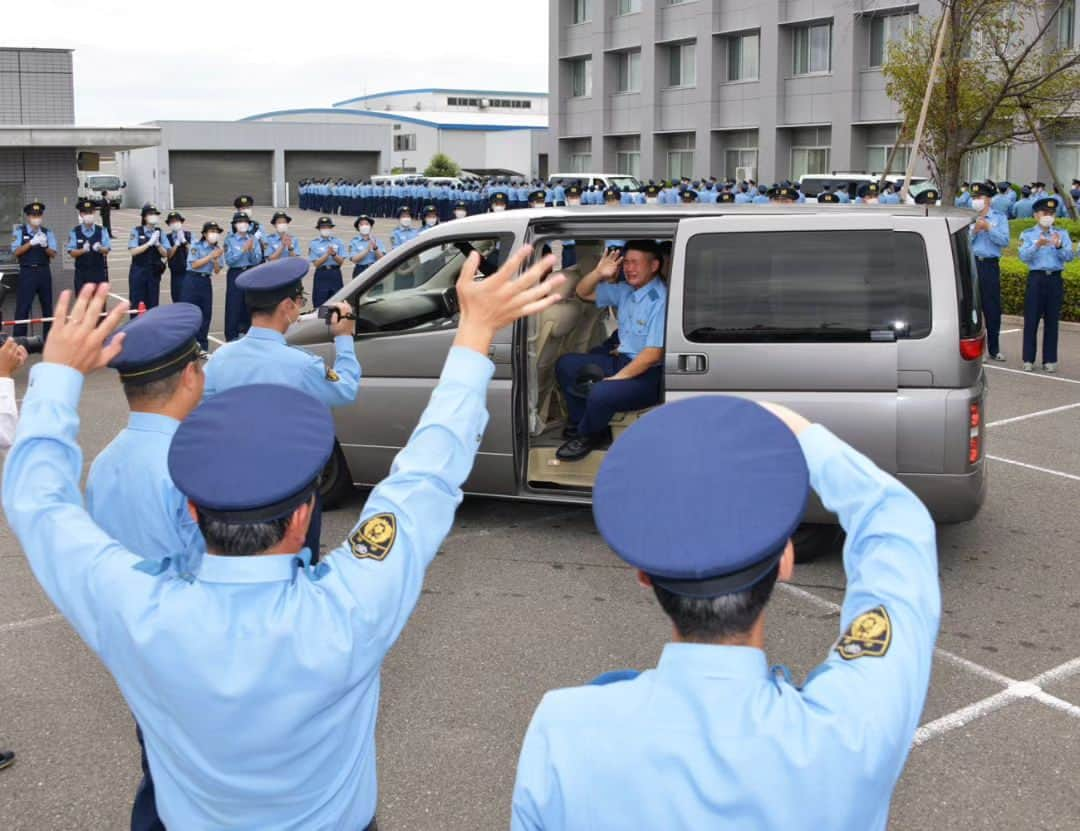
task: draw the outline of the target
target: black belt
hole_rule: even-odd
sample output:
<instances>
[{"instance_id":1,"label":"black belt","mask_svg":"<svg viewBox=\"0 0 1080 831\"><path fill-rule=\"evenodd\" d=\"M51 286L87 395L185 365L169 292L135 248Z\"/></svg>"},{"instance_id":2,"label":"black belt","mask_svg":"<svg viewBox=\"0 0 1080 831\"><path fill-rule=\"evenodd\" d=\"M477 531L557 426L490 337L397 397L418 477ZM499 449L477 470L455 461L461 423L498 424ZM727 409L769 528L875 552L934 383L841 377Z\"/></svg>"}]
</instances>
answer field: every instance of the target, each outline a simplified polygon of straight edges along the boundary
<instances>
[{"instance_id":1,"label":"black belt","mask_svg":"<svg viewBox=\"0 0 1080 831\"><path fill-rule=\"evenodd\" d=\"M984 262L998 262L1000 259L1000 257L986 257L976 256L977 261Z\"/></svg>"},{"instance_id":2,"label":"black belt","mask_svg":"<svg viewBox=\"0 0 1080 831\"><path fill-rule=\"evenodd\" d=\"M49 264L26 264L20 263L19 266L21 268L49 268Z\"/></svg>"},{"instance_id":3,"label":"black belt","mask_svg":"<svg viewBox=\"0 0 1080 831\"><path fill-rule=\"evenodd\" d=\"M318 271L319 270L340 270L341 267L337 265L333 265L335 266L325 266L319 267Z\"/></svg>"},{"instance_id":4,"label":"black belt","mask_svg":"<svg viewBox=\"0 0 1080 831\"><path fill-rule=\"evenodd\" d=\"M1059 270L1049 271L1051 270L1037 269L1031 269L1029 272L1029 276L1037 274L1044 274L1050 276L1060 276L1062 272Z\"/></svg>"}]
</instances>

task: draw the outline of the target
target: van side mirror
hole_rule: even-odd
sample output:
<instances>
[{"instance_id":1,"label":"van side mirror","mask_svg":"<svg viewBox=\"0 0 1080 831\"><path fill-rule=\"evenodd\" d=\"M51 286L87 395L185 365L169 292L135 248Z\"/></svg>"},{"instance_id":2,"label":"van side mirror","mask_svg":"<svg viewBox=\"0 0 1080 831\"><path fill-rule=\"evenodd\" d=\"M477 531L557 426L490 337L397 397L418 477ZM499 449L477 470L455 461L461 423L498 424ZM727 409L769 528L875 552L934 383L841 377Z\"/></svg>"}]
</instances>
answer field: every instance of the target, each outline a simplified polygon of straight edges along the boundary
<instances>
[{"instance_id":1,"label":"van side mirror","mask_svg":"<svg viewBox=\"0 0 1080 831\"><path fill-rule=\"evenodd\" d=\"M83 184L84 189L89 187L88 181L84 181Z\"/></svg>"}]
</instances>

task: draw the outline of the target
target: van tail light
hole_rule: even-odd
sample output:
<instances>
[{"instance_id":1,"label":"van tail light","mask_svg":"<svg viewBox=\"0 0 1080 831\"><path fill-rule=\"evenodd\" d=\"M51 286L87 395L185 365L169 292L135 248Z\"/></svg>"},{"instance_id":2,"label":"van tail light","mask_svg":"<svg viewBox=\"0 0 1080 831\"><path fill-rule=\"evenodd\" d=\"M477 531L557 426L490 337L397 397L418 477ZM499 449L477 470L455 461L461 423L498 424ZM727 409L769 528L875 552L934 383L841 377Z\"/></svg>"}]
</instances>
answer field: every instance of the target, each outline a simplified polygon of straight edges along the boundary
<instances>
[{"instance_id":1,"label":"van tail light","mask_svg":"<svg viewBox=\"0 0 1080 831\"><path fill-rule=\"evenodd\" d=\"M982 406L980 401L972 401L969 406L969 464L974 465L981 459L983 450L981 438L982 434Z\"/></svg>"},{"instance_id":2,"label":"van tail light","mask_svg":"<svg viewBox=\"0 0 1080 831\"><path fill-rule=\"evenodd\" d=\"M969 361L981 360L984 353L986 336L985 331L975 338L963 339L960 340L960 353L963 359Z\"/></svg>"}]
</instances>

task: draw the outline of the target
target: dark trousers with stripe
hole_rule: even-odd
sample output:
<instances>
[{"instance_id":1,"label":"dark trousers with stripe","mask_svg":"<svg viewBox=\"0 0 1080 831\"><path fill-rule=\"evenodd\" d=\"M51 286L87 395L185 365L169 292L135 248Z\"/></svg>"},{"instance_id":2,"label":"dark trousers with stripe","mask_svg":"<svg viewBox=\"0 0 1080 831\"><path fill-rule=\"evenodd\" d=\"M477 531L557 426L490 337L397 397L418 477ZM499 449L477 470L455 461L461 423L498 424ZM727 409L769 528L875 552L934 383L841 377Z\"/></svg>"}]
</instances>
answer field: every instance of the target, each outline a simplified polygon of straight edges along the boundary
<instances>
[{"instance_id":1,"label":"dark trousers with stripe","mask_svg":"<svg viewBox=\"0 0 1080 831\"><path fill-rule=\"evenodd\" d=\"M140 303L144 303L147 310L158 307L160 298L160 287L161 273L151 266L133 264L129 272L129 293L130 303L133 309L137 309Z\"/></svg>"},{"instance_id":2,"label":"dark trousers with stripe","mask_svg":"<svg viewBox=\"0 0 1080 831\"><path fill-rule=\"evenodd\" d=\"M616 413L643 409L659 403L662 367L654 366L636 378L616 381L606 380L593 385L586 400L574 390L579 372L586 366L592 364L598 366L608 379L633 360L624 354L614 356L595 353L585 354L568 354L561 357L556 364L556 377L563 392L569 414L569 424L576 425L580 435L599 435L606 431L612 418Z\"/></svg>"},{"instance_id":3,"label":"dark trousers with stripe","mask_svg":"<svg viewBox=\"0 0 1080 831\"><path fill-rule=\"evenodd\" d=\"M250 328L251 322L250 313L246 306L243 290L236 285L236 280L238 276L248 269L235 267L228 269L226 283L225 334L226 341L232 341L238 339Z\"/></svg>"},{"instance_id":4,"label":"dark trousers with stripe","mask_svg":"<svg viewBox=\"0 0 1080 831\"><path fill-rule=\"evenodd\" d=\"M990 356L997 355L1000 351L1000 337L1002 314L1002 308L1000 282L1000 264L998 258L977 258L977 265L982 309L986 324L987 332L987 346Z\"/></svg>"},{"instance_id":5,"label":"dark trousers with stripe","mask_svg":"<svg viewBox=\"0 0 1080 831\"><path fill-rule=\"evenodd\" d=\"M211 276L193 271L189 271L185 276L180 295L180 301L197 306L202 313L202 322L198 332L197 339L203 351L208 351L208 333L212 317L213 295L211 280Z\"/></svg>"},{"instance_id":6,"label":"dark trousers with stripe","mask_svg":"<svg viewBox=\"0 0 1080 831\"><path fill-rule=\"evenodd\" d=\"M1025 296L1023 347L1023 362L1028 363L1036 362L1038 329L1041 320L1043 326L1042 359L1044 363L1058 363L1058 347L1059 323L1064 294L1064 286L1061 271L1032 270L1029 274Z\"/></svg>"},{"instance_id":7,"label":"dark trousers with stripe","mask_svg":"<svg viewBox=\"0 0 1080 831\"><path fill-rule=\"evenodd\" d=\"M335 266L331 267L322 267L316 270L313 283L312 300L314 307L320 307L343 287L343 277L340 267Z\"/></svg>"},{"instance_id":8,"label":"dark trousers with stripe","mask_svg":"<svg viewBox=\"0 0 1080 831\"><path fill-rule=\"evenodd\" d=\"M31 318L34 298L40 303L42 317L51 317L53 313L53 304L51 271L48 266L20 266L18 283L16 291L16 301L15 318L20 320ZM14 326L13 335L24 336L27 332L27 324ZM47 336L51 325L47 323L43 325L43 334Z\"/></svg>"}]
</instances>

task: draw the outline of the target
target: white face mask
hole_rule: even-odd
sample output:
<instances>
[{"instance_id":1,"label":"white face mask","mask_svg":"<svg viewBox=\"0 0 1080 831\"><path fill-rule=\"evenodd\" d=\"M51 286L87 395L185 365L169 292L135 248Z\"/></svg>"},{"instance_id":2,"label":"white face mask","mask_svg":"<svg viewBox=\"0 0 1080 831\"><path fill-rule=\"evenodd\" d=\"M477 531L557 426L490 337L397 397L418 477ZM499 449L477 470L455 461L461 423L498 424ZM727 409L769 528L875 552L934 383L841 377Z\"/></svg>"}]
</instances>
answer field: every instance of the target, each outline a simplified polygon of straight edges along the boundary
<instances>
[{"instance_id":1,"label":"white face mask","mask_svg":"<svg viewBox=\"0 0 1080 831\"><path fill-rule=\"evenodd\" d=\"M175 232L181 231L183 227L182 223L175 222L170 225L170 229Z\"/></svg>"},{"instance_id":2,"label":"white face mask","mask_svg":"<svg viewBox=\"0 0 1080 831\"><path fill-rule=\"evenodd\" d=\"M425 225L428 227L433 227L438 223L438 219L434 217L430 217L425 219Z\"/></svg>"},{"instance_id":3,"label":"white face mask","mask_svg":"<svg viewBox=\"0 0 1080 831\"><path fill-rule=\"evenodd\" d=\"M497 205L492 207L492 211L495 212L502 212L506 210L505 206L501 205Z\"/></svg>"},{"instance_id":4,"label":"white face mask","mask_svg":"<svg viewBox=\"0 0 1080 831\"><path fill-rule=\"evenodd\" d=\"M33 227L40 227L42 223L42 217L36 216L28 218L29 225Z\"/></svg>"},{"instance_id":5,"label":"white face mask","mask_svg":"<svg viewBox=\"0 0 1080 831\"><path fill-rule=\"evenodd\" d=\"M366 224L361 224L358 228L359 234L366 237L370 234L371 230L371 226Z\"/></svg>"},{"instance_id":6,"label":"white face mask","mask_svg":"<svg viewBox=\"0 0 1080 831\"><path fill-rule=\"evenodd\" d=\"M254 217L253 216L253 209L249 208L243 210L243 214L244 213L250 218Z\"/></svg>"},{"instance_id":7,"label":"white face mask","mask_svg":"<svg viewBox=\"0 0 1080 831\"><path fill-rule=\"evenodd\" d=\"M237 233L242 234L247 233L250 227L249 223L243 222L239 222L235 224L235 229Z\"/></svg>"},{"instance_id":8,"label":"white face mask","mask_svg":"<svg viewBox=\"0 0 1080 831\"><path fill-rule=\"evenodd\" d=\"M288 223L278 223L275 227L278 234L284 234L288 231L289 225Z\"/></svg>"},{"instance_id":9,"label":"white face mask","mask_svg":"<svg viewBox=\"0 0 1080 831\"><path fill-rule=\"evenodd\" d=\"M646 204L653 205L658 204L658 197L646 197Z\"/></svg>"},{"instance_id":10,"label":"white face mask","mask_svg":"<svg viewBox=\"0 0 1080 831\"><path fill-rule=\"evenodd\" d=\"M582 204L580 199L570 199L566 201L568 206L579 206Z\"/></svg>"},{"instance_id":11,"label":"white face mask","mask_svg":"<svg viewBox=\"0 0 1080 831\"><path fill-rule=\"evenodd\" d=\"M145 221L147 225L154 226L158 224L160 220L160 216L155 214L147 215Z\"/></svg>"},{"instance_id":12,"label":"white face mask","mask_svg":"<svg viewBox=\"0 0 1080 831\"><path fill-rule=\"evenodd\" d=\"M408 217L403 217L399 220L401 228L410 228L412 224L412 219Z\"/></svg>"},{"instance_id":13,"label":"white face mask","mask_svg":"<svg viewBox=\"0 0 1080 831\"><path fill-rule=\"evenodd\" d=\"M457 210L453 213L456 219L461 219L467 217L467 212L463 210Z\"/></svg>"},{"instance_id":14,"label":"white face mask","mask_svg":"<svg viewBox=\"0 0 1080 831\"><path fill-rule=\"evenodd\" d=\"M1050 228L1054 223L1056 217L1049 215L1044 215L1039 217L1039 223L1041 227L1046 228Z\"/></svg>"},{"instance_id":15,"label":"white face mask","mask_svg":"<svg viewBox=\"0 0 1080 831\"><path fill-rule=\"evenodd\" d=\"M212 245L217 243L219 239L220 235L218 232L208 232L205 236L206 241Z\"/></svg>"},{"instance_id":16,"label":"white face mask","mask_svg":"<svg viewBox=\"0 0 1080 831\"><path fill-rule=\"evenodd\" d=\"M324 238L329 238L332 234L332 229L328 228L319 229L320 236Z\"/></svg>"},{"instance_id":17,"label":"white face mask","mask_svg":"<svg viewBox=\"0 0 1080 831\"><path fill-rule=\"evenodd\" d=\"M94 224L95 216L92 214L85 214L80 216L80 219L83 224L88 227L92 226Z\"/></svg>"},{"instance_id":18,"label":"white face mask","mask_svg":"<svg viewBox=\"0 0 1080 831\"><path fill-rule=\"evenodd\" d=\"M982 211L986 205L986 200L981 198L977 199L972 199L972 208L977 211Z\"/></svg>"}]
</instances>

